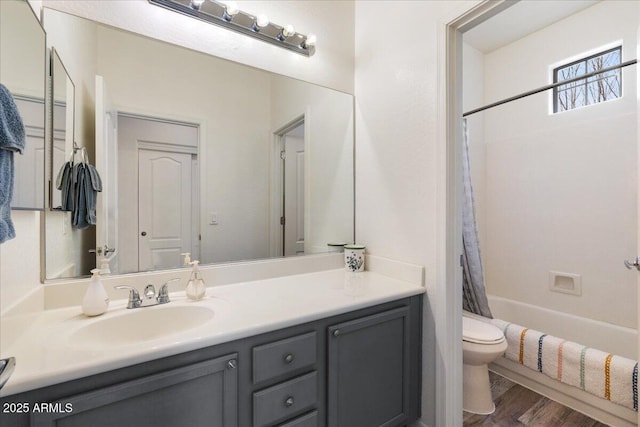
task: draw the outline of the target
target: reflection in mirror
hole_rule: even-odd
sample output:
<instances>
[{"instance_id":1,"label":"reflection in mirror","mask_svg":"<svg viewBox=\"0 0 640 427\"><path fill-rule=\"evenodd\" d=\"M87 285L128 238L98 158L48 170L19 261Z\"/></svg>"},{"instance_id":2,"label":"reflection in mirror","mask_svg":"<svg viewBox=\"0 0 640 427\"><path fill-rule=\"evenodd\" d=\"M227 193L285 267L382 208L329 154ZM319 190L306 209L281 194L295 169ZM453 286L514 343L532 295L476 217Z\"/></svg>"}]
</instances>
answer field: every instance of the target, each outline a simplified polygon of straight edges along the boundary
<instances>
[{"instance_id":1,"label":"reflection in mirror","mask_svg":"<svg viewBox=\"0 0 640 427\"><path fill-rule=\"evenodd\" d=\"M25 148L22 155L14 155L15 176L13 197L11 203L11 209L40 210L44 208L44 147L45 99L46 48L45 33L28 3L20 0L2 0L0 4L0 82L8 88L15 101L25 126L26 136ZM20 39L20 44L14 41Z\"/></svg>"},{"instance_id":2,"label":"reflection in mirror","mask_svg":"<svg viewBox=\"0 0 640 427\"><path fill-rule=\"evenodd\" d=\"M73 163L75 158L74 137L74 85L56 49L52 47L51 52L52 110L52 129L50 153L52 175L49 198L50 202L50 210L45 211L46 246L51 256L47 257L45 267L47 277L54 277L80 274L78 254L74 249L80 234L71 228L72 220L66 201L62 198L61 183L65 164Z\"/></svg>"},{"instance_id":3,"label":"reflection in mirror","mask_svg":"<svg viewBox=\"0 0 640 427\"><path fill-rule=\"evenodd\" d=\"M95 163L102 178L103 190L98 197L98 217L95 229L95 265L120 273L182 267L182 252L206 264L326 252L328 242L353 242L353 96L200 53L44 8L44 23L49 37L67 63L81 64L72 75L77 87L96 89L77 109L95 111ZM63 49L56 41L70 36L83 42L72 49ZM58 249L47 246L46 262L53 254ZM90 264L74 275L87 275ZM75 126L89 126L86 116ZM69 274L47 274L47 278L64 277ZM88 98L95 100L95 105L86 105Z\"/></svg>"},{"instance_id":4,"label":"reflection in mirror","mask_svg":"<svg viewBox=\"0 0 640 427\"><path fill-rule=\"evenodd\" d=\"M74 90L73 83L60 58L54 47L51 52L51 63L53 106L52 170L53 175L58 175L52 189L51 200L51 209L58 210L70 210L63 207L62 192L58 184L58 177L62 178L60 172L63 168L67 160L73 164L78 149L74 145L73 121L74 117L74 111L73 107L74 99Z\"/></svg>"}]
</instances>

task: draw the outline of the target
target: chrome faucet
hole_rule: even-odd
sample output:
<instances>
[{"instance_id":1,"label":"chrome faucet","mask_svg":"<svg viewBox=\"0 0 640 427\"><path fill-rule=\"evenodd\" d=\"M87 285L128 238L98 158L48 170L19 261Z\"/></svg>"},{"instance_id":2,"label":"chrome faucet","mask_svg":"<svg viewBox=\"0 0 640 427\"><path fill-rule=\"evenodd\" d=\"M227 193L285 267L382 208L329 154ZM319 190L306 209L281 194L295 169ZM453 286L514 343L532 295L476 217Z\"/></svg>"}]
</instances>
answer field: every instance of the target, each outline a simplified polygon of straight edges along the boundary
<instances>
[{"instance_id":1,"label":"chrome faucet","mask_svg":"<svg viewBox=\"0 0 640 427\"><path fill-rule=\"evenodd\" d=\"M122 285L114 286L114 289L125 290L130 290L127 308L130 309L145 307L161 304L165 304L170 302L168 287L169 283L181 279L177 278L174 278L163 284L157 294L157 296L154 284L148 284L144 289L142 298L136 288L128 285Z\"/></svg>"}]
</instances>

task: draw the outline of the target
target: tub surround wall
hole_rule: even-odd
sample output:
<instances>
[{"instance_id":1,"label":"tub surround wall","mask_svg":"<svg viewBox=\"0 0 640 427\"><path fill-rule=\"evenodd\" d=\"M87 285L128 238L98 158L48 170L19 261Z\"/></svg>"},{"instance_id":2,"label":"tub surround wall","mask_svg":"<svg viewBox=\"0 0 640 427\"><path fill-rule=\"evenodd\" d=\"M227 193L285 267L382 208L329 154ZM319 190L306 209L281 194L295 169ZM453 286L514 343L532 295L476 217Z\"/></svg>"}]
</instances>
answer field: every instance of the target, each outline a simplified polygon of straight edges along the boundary
<instances>
[{"instance_id":1,"label":"tub surround wall","mask_svg":"<svg viewBox=\"0 0 640 427\"><path fill-rule=\"evenodd\" d=\"M637 323L636 276L623 267L622 262L636 252L637 206L637 158L633 154L637 149L636 65L622 71L623 98L558 114L550 114L551 90L471 116L472 167L481 164L484 171L473 175L478 203L478 216L487 290L491 294L621 326L635 328ZM484 104L548 84L552 69L563 62L620 40L623 46L623 61L635 58L639 6L638 2L606 1L597 4L515 42L484 55L484 69L478 69L477 78L484 76ZM582 275L582 296L577 296L549 291L549 271Z\"/></svg>"}]
</instances>

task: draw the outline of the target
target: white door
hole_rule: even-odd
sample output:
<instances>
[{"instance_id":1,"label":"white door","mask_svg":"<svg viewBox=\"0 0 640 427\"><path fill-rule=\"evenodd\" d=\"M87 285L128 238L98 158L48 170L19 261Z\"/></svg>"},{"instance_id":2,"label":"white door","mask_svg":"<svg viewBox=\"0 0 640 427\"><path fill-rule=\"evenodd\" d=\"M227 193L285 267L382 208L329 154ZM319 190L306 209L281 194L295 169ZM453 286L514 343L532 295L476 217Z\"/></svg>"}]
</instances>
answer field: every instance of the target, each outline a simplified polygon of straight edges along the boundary
<instances>
[{"instance_id":1,"label":"white door","mask_svg":"<svg viewBox=\"0 0 640 427\"><path fill-rule=\"evenodd\" d=\"M181 266L181 253L190 251L191 246L192 162L190 154L139 149L139 266L141 271L179 267Z\"/></svg>"},{"instance_id":2,"label":"white door","mask_svg":"<svg viewBox=\"0 0 640 427\"><path fill-rule=\"evenodd\" d=\"M120 273L179 267L183 263L179 253L188 252L197 258L197 241L199 234L198 198L191 195L197 190L198 175L197 158L199 127L193 124L172 122L161 119L128 115L121 113L118 118L119 224L118 232L120 245L119 256Z\"/></svg>"},{"instance_id":3,"label":"white door","mask_svg":"<svg viewBox=\"0 0 640 427\"><path fill-rule=\"evenodd\" d=\"M285 219L284 230L284 256L300 254L304 254L304 158L305 154L304 149L304 123L283 136L285 154L284 165L284 215Z\"/></svg>"},{"instance_id":4,"label":"white door","mask_svg":"<svg viewBox=\"0 0 640 427\"><path fill-rule=\"evenodd\" d=\"M108 262L111 273L118 273L118 217L117 201L118 197L118 176L117 155L118 151L117 128L117 115L108 95L106 84L102 76L96 75L95 86L96 91L95 120L95 166L101 178L102 184L102 192L98 193L96 208L96 266L100 268L104 258Z\"/></svg>"}]
</instances>

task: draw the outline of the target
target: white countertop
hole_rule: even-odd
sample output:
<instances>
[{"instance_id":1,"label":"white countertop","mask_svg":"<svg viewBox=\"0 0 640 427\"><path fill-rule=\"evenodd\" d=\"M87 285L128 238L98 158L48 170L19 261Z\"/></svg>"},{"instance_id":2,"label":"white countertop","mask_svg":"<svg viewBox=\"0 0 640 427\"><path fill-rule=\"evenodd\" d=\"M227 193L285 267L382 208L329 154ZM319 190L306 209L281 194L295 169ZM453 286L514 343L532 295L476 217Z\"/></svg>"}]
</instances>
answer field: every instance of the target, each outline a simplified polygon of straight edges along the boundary
<instances>
[{"instance_id":1,"label":"white countertop","mask_svg":"<svg viewBox=\"0 0 640 427\"><path fill-rule=\"evenodd\" d=\"M25 327L19 338L9 345L3 345L0 336L0 358L15 356L16 366L13 375L0 391L0 396L9 395L124 367L143 362L239 339L423 293L424 287L410 282L391 278L373 272L349 273L339 269L207 288L207 296L202 301L192 302L187 299L184 292L172 292L170 304L130 310L126 309L126 300L112 301L107 314L90 318L83 315L79 306L43 311ZM87 325L118 316L124 316L142 310L152 310L191 305L207 307L214 311L213 318L200 326L164 337L144 340L145 331L140 329L140 342L100 349L71 339L74 333ZM132 321L131 328L137 328L136 323Z\"/></svg>"}]
</instances>

